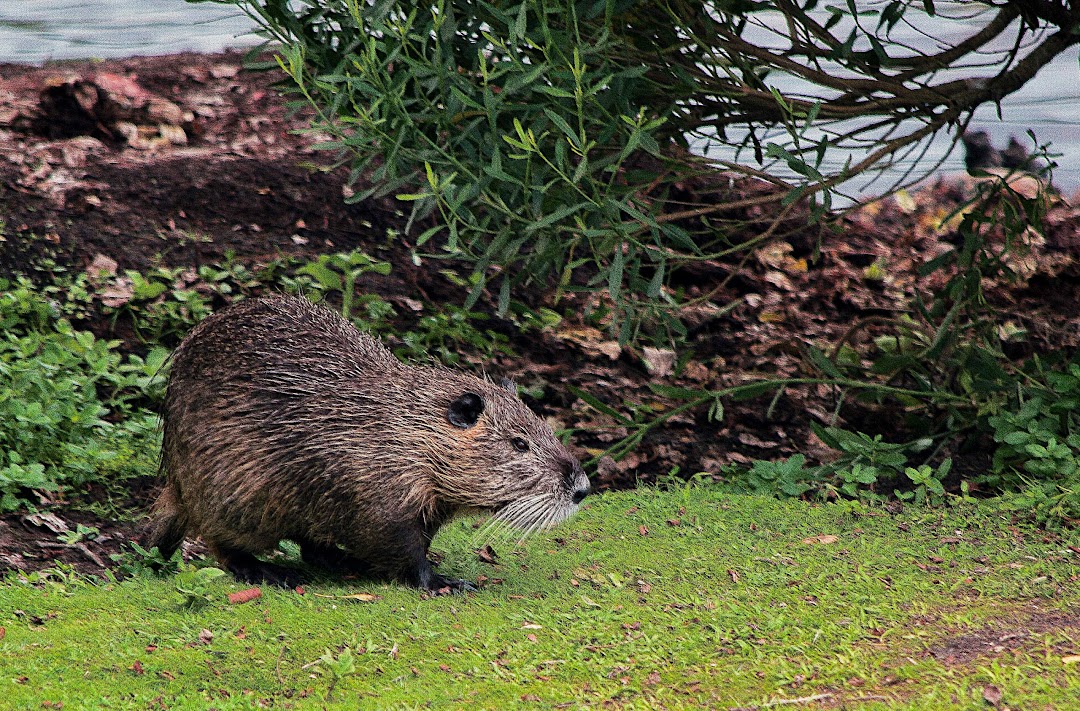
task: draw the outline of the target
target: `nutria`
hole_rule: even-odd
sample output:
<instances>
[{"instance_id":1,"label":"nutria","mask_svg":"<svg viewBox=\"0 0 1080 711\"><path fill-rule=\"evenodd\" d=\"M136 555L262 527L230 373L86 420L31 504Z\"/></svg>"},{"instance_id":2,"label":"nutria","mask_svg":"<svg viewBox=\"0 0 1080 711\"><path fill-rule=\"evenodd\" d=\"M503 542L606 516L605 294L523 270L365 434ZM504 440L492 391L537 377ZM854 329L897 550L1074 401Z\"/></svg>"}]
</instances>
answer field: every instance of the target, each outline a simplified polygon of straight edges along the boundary
<instances>
[{"instance_id":1,"label":"nutria","mask_svg":"<svg viewBox=\"0 0 1080 711\"><path fill-rule=\"evenodd\" d=\"M448 579L434 572L427 556L430 541L442 524L462 510L494 510L496 519L529 530L553 525L571 515L590 488L579 462L555 436L551 428L519 400L514 387L439 366L405 365L376 338L360 332L337 314L298 297L276 296L240 302L207 318L188 335L173 354L164 405L161 469L165 485L155 505L146 543L169 558L185 537L199 535L223 566L243 581L293 586L300 579L293 570L261 561L254 556L274 550L283 538L298 543L304 563L397 580L430 591L473 589L468 582Z\"/></svg>"}]
</instances>

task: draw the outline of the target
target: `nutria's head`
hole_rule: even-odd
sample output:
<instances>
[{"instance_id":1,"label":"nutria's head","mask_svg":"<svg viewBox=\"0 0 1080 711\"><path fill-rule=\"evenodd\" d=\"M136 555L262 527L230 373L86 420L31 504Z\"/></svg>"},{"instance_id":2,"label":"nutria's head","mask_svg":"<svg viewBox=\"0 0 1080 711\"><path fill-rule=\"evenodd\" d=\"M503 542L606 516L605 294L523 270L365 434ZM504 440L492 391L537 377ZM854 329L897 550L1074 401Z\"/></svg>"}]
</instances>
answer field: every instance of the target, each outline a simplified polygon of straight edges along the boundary
<instances>
[{"instance_id":1,"label":"nutria's head","mask_svg":"<svg viewBox=\"0 0 1080 711\"><path fill-rule=\"evenodd\" d=\"M556 437L551 427L534 413L518 398L515 385L509 380L500 385L469 376L449 377L444 390L446 400L442 430L456 445L441 452L445 466L435 466L436 486L443 500L464 507L494 510L497 520L524 530L526 534L534 530L553 526L573 514L590 489L589 482L579 462Z\"/></svg>"}]
</instances>

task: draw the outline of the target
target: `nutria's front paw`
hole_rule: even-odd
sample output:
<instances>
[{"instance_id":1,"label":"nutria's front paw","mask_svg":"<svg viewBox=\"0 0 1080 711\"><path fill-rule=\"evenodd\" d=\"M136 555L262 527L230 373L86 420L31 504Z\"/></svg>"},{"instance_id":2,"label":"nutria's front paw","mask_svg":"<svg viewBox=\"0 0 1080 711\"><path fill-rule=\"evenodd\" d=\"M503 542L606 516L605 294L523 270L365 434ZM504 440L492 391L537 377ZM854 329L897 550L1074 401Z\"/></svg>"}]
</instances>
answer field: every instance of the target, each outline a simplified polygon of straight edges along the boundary
<instances>
[{"instance_id":1,"label":"nutria's front paw","mask_svg":"<svg viewBox=\"0 0 1080 711\"><path fill-rule=\"evenodd\" d=\"M451 594L463 594L467 592L474 592L478 591L478 587L473 583L467 580L447 578L434 574L426 591L430 596L441 596Z\"/></svg>"}]
</instances>

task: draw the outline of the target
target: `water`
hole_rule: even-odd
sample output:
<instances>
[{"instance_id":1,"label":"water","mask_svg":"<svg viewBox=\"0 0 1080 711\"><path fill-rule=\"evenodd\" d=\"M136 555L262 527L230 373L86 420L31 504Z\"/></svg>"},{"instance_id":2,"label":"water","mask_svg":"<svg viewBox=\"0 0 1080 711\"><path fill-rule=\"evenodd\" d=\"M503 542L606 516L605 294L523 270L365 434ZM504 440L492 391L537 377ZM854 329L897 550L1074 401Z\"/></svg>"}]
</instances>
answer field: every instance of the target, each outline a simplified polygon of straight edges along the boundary
<instances>
[{"instance_id":1,"label":"water","mask_svg":"<svg viewBox=\"0 0 1080 711\"><path fill-rule=\"evenodd\" d=\"M0 62L38 64L52 60L95 57L108 58L189 51L212 52L228 47L250 46L260 41L252 33L253 21L233 6L209 3L190 4L180 0L0 0ZM1054 174L1055 185L1070 193L1080 188L1080 73L1075 46L1057 58L1024 87L1002 103L1000 119L995 106L982 106L971 126L988 131L998 146L1003 147L1013 134L1029 145L1025 132L1032 128L1041 143L1051 142L1053 153L1061 153ZM942 161L940 171L963 172L962 150L949 151L949 137L938 136L919 165ZM871 194L889 185L888 176L877 184L856 184L851 192Z\"/></svg>"},{"instance_id":2,"label":"water","mask_svg":"<svg viewBox=\"0 0 1080 711\"><path fill-rule=\"evenodd\" d=\"M259 40L250 33L254 23L235 7L210 3L189 4L181 0L0 0L0 62L39 64L52 60L87 58L117 58L138 55L157 55L187 51L212 52L228 47L250 46Z\"/></svg>"},{"instance_id":3,"label":"water","mask_svg":"<svg viewBox=\"0 0 1080 711\"><path fill-rule=\"evenodd\" d=\"M1003 149L1014 135L1029 152L1036 144L1025 134L1031 129L1039 145L1046 145L1057 166L1053 172L1054 184L1068 194L1080 189L1080 70L1076 45L1057 56L1018 91L1009 96L999 106L984 104L977 109L968 130L986 130L996 146ZM955 45L984 27L994 9L981 3L936 0L937 17L912 11L893 30L890 37L899 44L935 54L940 48L937 38ZM919 177L937 165L937 172L960 173L965 171L962 146L950 151L955 134L940 132L921 150L901 157L878 178L871 170L841 186L841 196L876 195L909 176ZM992 76L999 68L993 64L1012 49L1017 22L983 49L979 56L966 58L967 67L952 67L938 72L932 82L937 84L958 79ZM755 45L782 55L789 47L786 18L776 13L756 13L743 38ZM787 95L803 93L811 97L825 97L821 89L775 71L767 81ZM730 146L703 135L692 146L709 156L729 160L737 156ZM827 175L839 172L846 158L858 163L867 153L835 151L828 152L822 168ZM832 31L833 36L846 37L855 21L847 14ZM766 165L767 172L793 179L797 177L781 162ZM786 135L777 130L762 140L786 144ZM857 5L862 9L881 9L883 2L865 0ZM865 26L873 28L878 18L872 16L861 19ZM807 134L811 146L822 135L813 131ZM736 158L742 163L753 159L745 153ZM737 141L742 135L729 131L728 138ZM854 49L869 50L869 44L864 41ZM922 125L911 121L904 133ZM897 57L899 49L892 47L889 54ZM825 19L824 11L818 10L819 22ZM842 196L837 205L848 202Z\"/></svg>"}]
</instances>

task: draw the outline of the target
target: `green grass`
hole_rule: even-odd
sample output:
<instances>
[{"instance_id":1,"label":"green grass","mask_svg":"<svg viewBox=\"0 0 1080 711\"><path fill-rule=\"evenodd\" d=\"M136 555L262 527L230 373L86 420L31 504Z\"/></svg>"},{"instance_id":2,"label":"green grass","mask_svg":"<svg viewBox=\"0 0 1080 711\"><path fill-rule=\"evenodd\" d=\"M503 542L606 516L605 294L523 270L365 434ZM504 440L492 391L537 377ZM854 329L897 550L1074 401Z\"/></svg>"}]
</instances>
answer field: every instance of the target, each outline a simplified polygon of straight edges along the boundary
<instances>
[{"instance_id":1,"label":"green grass","mask_svg":"<svg viewBox=\"0 0 1080 711\"><path fill-rule=\"evenodd\" d=\"M472 521L458 521L442 533L434 546L445 555L442 572L490 580L480 593L431 600L400 586L369 583L307 585L306 594L266 589L258 600L230 606L225 595L242 588L226 576L207 583L212 603L198 610L181 609L176 577L92 584L57 574L35 585L12 578L0 588L0 679L3 708L41 708L43 702L63 702L65 708L254 708L461 708L554 707L683 708L749 706L828 694L818 702L832 708L985 708L984 687L995 685L1012 708L1069 708L1080 698L1080 663L1064 663L1063 656L1080 654L1080 556L1066 547L1078 543L1012 523L999 503L938 509L911 507L897 517L855 504L811 505L690 488L668 492L648 490L597 497L572 522L532 540L518 550L498 546L501 564L491 567L471 553ZM927 653L957 638L995 642L968 659L940 660ZM376 593L378 600L363 603L343 597L356 592ZM813 536L837 536L832 543L803 542Z\"/></svg>"}]
</instances>

